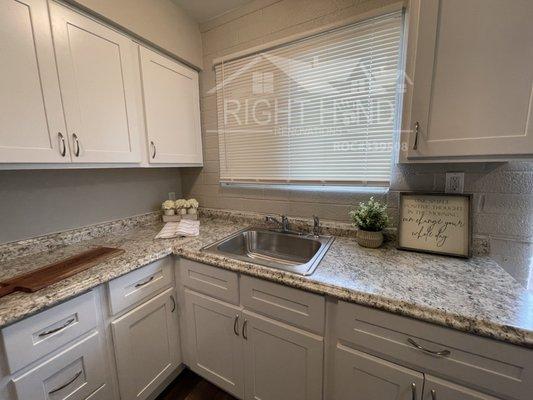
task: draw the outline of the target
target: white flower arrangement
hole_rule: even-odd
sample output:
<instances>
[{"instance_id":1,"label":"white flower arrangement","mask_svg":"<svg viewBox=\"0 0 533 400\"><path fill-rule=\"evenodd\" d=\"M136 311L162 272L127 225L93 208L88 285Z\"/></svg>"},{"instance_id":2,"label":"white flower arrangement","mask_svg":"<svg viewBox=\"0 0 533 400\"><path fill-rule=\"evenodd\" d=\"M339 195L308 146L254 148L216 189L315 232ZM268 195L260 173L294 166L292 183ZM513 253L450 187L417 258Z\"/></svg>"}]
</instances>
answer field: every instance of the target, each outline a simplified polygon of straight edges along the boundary
<instances>
[{"instance_id":1,"label":"white flower arrangement","mask_svg":"<svg viewBox=\"0 0 533 400\"><path fill-rule=\"evenodd\" d=\"M179 199L174 202L174 205L177 210L185 208L188 208L188 201L184 199Z\"/></svg>"},{"instance_id":2,"label":"white flower arrangement","mask_svg":"<svg viewBox=\"0 0 533 400\"><path fill-rule=\"evenodd\" d=\"M192 198L188 200L189 207L192 208L197 209L199 206L199 204L197 200L193 198Z\"/></svg>"},{"instance_id":3,"label":"white flower arrangement","mask_svg":"<svg viewBox=\"0 0 533 400\"><path fill-rule=\"evenodd\" d=\"M173 210L174 208L174 201L170 200L167 200L162 203L162 209L165 210Z\"/></svg>"}]
</instances>

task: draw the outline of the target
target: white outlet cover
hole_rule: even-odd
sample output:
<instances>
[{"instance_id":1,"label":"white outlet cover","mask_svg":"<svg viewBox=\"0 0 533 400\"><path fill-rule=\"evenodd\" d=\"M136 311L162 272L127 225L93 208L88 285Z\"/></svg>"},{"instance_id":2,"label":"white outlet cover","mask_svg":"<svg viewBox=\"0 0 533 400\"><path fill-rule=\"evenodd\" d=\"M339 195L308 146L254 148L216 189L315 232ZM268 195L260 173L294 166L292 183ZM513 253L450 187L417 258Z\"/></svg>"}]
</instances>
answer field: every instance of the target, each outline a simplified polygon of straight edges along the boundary
<instances>
[{"instance_id":1,"label":"white outlet cover","mask_svg":"<svg viewBox=\"0 0 533 400\"><path fill-rule=\"evenodd\" d=\"M464 172L447 172L446 175L445 193L455 193L462 194L464 191L464 179L465 175Z\"/></svg>"}]
</instances>

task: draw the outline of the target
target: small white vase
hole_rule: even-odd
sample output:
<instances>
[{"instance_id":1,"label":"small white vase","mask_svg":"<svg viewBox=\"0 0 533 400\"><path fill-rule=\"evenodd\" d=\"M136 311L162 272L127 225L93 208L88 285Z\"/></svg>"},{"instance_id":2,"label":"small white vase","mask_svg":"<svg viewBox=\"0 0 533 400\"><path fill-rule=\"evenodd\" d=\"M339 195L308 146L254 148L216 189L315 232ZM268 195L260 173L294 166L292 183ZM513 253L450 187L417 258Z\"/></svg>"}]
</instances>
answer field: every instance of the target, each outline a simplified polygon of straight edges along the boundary
<instances>
[{"instance_id":1,"label":"small white vase","mask_svg":"<svg viewBox=\"0 0 533 400\"><path fill-rule=\"evenodd\" d=\"M197 209L193 207L192 207L188 209L187 213L193 215L197 214Z\"/></svg>"},{"instance_id":2,"label":"small white vase","mask_svg":"<svg viewBox=\"0 0 533 400\"><path fill-rule=\"evenodd\" d=\"M164 215L174 215L175 212L174 209L164 209L166 210L162 210L164 211Z\"/></svg>"},{"instance_id":3,"label":"small white vase","mask_svg":"<svg viewBox=\"0 0 533 400\"><path fill-rule=\"evenodd\" d=\"M358 230L357 233L356 239L359 245L363 247L372 248L378 248L382 245L383 241L383 235L382 231L375 232L371 231Z\"/></svg>"},{"instance_id":4,"label":"small white vase","mask_svg":"<svg viewBox=\"0 0 533 400\"><path fill-rule=\"evenodd\" d=\"M179 214L183 215L187 214L187 209L183 208L180 208L179 210Z\"/></svg>"}]
</instances>

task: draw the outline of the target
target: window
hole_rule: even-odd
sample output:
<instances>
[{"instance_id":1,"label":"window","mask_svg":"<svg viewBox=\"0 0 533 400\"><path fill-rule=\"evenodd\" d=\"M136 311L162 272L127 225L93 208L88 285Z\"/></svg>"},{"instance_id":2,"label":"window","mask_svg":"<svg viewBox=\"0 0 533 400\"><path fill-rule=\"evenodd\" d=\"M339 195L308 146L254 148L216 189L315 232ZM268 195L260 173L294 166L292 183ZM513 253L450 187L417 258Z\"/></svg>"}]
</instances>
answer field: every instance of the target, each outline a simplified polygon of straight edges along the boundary
<instances>
[{"instance_id":1,"label":"window","mask_svg":"<svg viewBox=\"0 0 533 400\"><path fill-rule=\"evenodd\" d=\"M215 66L218 122L220 162L220 177L222 182L237 182L351 184L386 186L389 182L398 104L400 45L403 22L402 12L398 12L317 35L258 53L220 63Z\"/></svg>"}]
</instances>

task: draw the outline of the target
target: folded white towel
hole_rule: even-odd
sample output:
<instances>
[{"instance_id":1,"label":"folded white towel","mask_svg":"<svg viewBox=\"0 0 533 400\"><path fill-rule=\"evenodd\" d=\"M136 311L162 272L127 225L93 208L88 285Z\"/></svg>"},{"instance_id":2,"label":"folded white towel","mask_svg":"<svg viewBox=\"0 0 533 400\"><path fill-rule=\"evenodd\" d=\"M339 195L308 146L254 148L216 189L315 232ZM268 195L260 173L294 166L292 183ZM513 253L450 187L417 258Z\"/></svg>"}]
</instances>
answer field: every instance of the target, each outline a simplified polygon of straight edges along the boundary
<instances>
[{"instance_id":1,"label":"folded white towel","mask_svg":"<svg viewBox=\"0 0 533 400\"><path fill-rule=\"evenodd\" d=\"M156 236L156 238L163 238L165 239L169 238L173 238L181 236L199 236L199 231L200 221L196 220L182 220L179 222L168 222Z\"/></svg>"}]
</instances>

